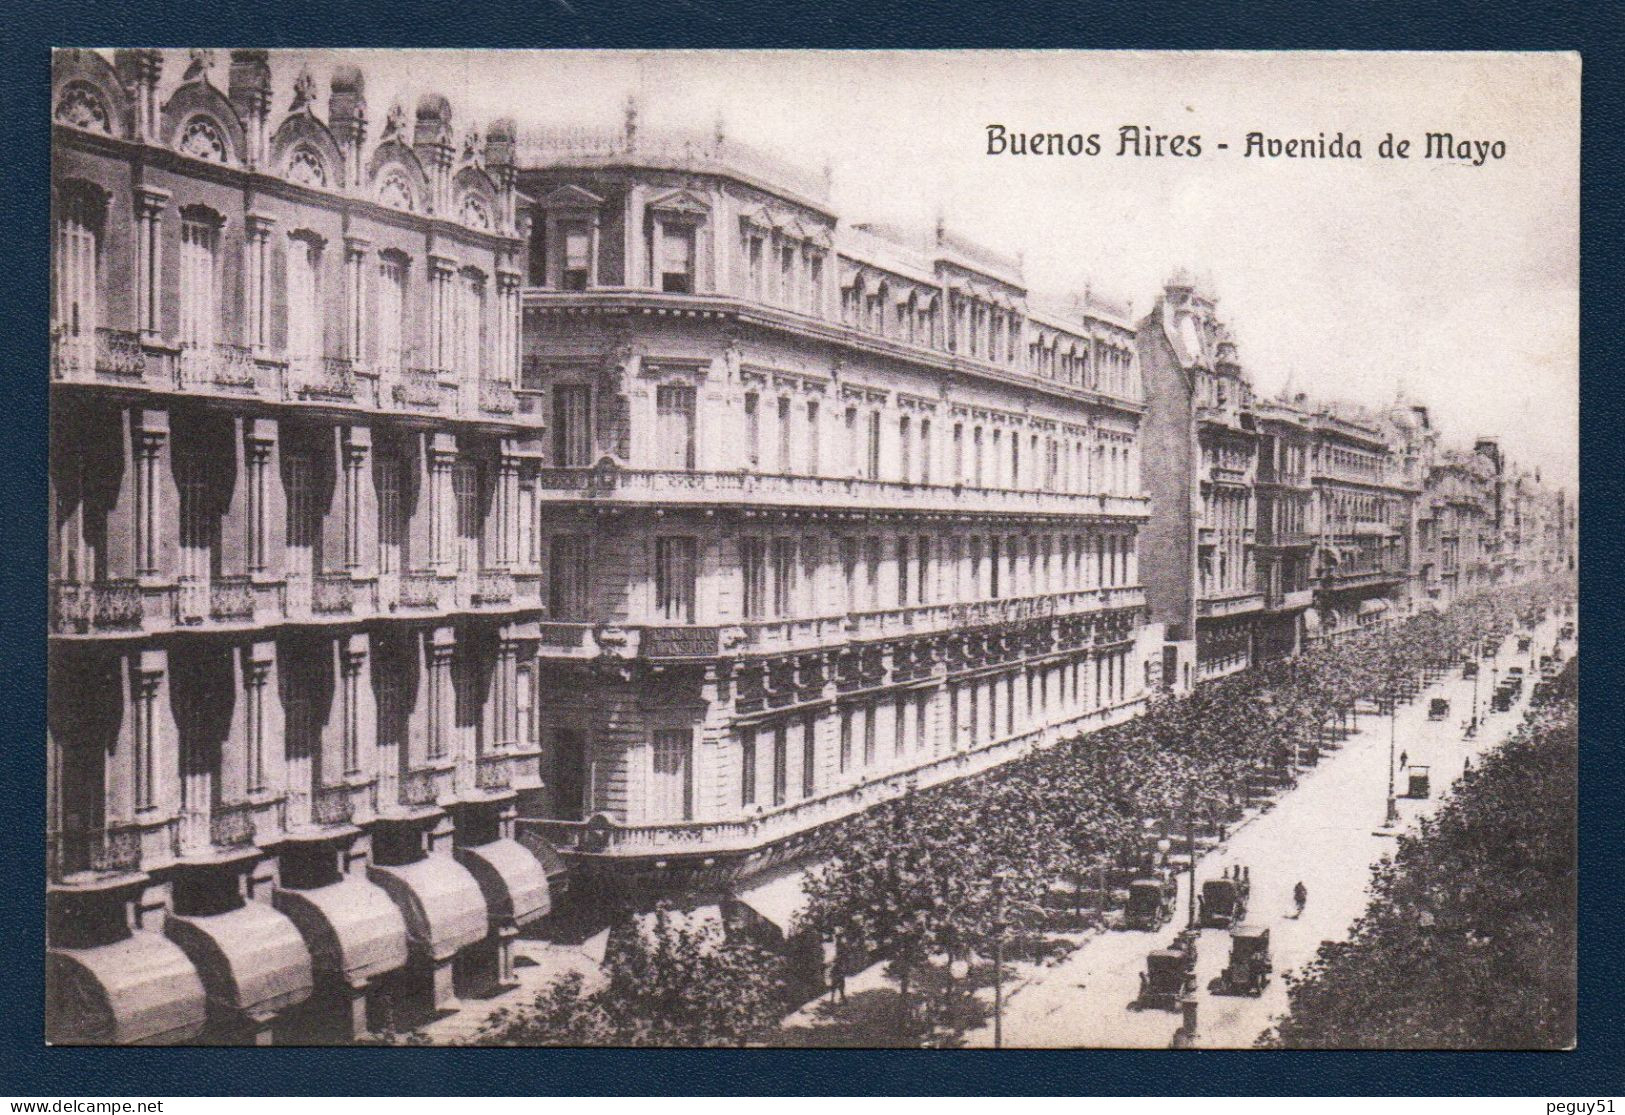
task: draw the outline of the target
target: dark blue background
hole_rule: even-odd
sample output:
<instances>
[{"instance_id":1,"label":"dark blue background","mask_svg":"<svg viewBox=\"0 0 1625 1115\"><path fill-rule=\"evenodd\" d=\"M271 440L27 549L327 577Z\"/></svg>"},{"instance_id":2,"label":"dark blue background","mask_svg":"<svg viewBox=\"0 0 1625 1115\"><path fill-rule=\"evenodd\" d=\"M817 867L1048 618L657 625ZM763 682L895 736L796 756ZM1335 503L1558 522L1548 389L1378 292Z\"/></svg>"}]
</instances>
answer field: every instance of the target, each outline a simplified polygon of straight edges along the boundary
<instances>
[{"instance_id":1,"label":"dark blue background","mask_svg":"<svg viewBox=\"0 0 1625 1115\"><path fill-rule=\"evenodd\" d=\"M1334 0L1115 3L861 0L773 5L749 0L486 0L475 2L212 0L205 4L20 0L0 15L7 172L0 176L4 297L0 299L4 501L0 506L0 775L8 791L0 799L0 919L6 977L0 983L0 1094L46 1098L96 1095L677 1093L1294 1094L1466 1094L1592 1097L1622 1092L1620 1027L1622 770L1614 721L1620 669L1608 653L1620 615L1617 587L1621 495L1619 254L1622 240L1621 4L1511 2L1404 4ZM1584 56L1582 428L1584 603L1580 1046L1569 1054L769 1051L47 1049L42 1045L45 493L50 45L219 45L269 46L886 47L1488 49L1579 49Z\"/></svg>"}]
</instances>

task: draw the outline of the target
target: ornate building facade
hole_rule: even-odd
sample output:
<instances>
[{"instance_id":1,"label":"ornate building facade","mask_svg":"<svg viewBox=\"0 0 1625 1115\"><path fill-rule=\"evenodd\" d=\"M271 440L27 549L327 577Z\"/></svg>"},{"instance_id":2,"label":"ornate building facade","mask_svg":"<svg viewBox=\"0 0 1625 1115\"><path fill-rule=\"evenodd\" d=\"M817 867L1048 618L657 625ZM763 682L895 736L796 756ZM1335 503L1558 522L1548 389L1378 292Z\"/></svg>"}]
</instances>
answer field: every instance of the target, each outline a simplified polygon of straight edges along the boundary
<instances>
[{"instance_id":1,"label":"ornate building facade","mask_svg":"<svg viewBox=\"0 0 1625 1115\"><path fill-rule=\"evenodd\" d=\"M444 97L424 96L413 119L396 106L373 139L361 73L337 66L324 102L309 74L274 90L266 51L233 51L224 85L212 52L194 51L183 73L171 53L63 51L54 57L54 305L52 365L49 893L52 1039L74 1042L337 1040L453 1006L459 993L507 982L512 935L550 907L544 863L512 838L515 797L540 782L535 657L543 598L525 511L545 449L540 418L520 412L516 392L524 251L510 124L459 135Z\"/></svg>"},{"instance_id":2,"label":"ornate building facade","mask_svg":"<svg viewBox=\"0 0 1625 1115\"><path fill-rule=\"evenodd\" d=\"M1261 470L1259 429L1251 380L1240 363L1234 339L1217 314L1216 300L1182 272L1171 279L1137 332L1147 400L1144 476L1155 513L1147 528L1143 559L1152 620L1165 628L1160 677L1164 686L1187 692L1194 684L1246 668L1256 660L1260 623L1268 608L1284 608L1285 599L1267 601L1260 582L1257 484ZM1273 454L1265 472L1272 487L1283 473ZM1271 549L1270 570L1280 568L1277 551Z\"/></svg>"},{"instance_id":3,"label":"ornate building facade","mask_svg":"<svg viewBox=\"0 0 1625 1115\"><path fill-rule=\"evenodd\" d=\"M793 854L819 827L911 786L943 782L1134 713L1147 688L1139 536L1149 510L1139 479L1141 403L1132 329L1123 310L1086 297L1043 306L1027 290L1017 261L938 229L923 235L842 223L827 204L825 183L717 136L649 134L630 112L624 130L539 133L519 143L519 182L534 203L520 393L551 425L534 547L549 590L540 642L546 787L522 801L523 823L565 848L578 887L644 893L725 885Z\"/></svg>"}]
</instances>

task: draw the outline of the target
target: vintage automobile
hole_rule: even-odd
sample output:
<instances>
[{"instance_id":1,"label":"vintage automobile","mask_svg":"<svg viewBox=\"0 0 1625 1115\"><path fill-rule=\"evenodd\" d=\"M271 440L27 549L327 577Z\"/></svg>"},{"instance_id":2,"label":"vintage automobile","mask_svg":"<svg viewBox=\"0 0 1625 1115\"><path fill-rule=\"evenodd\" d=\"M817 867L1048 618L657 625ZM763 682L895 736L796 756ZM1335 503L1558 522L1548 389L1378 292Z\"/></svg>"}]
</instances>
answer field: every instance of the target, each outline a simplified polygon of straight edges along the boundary
<instances>
[{"instance_id":1,"label":"vintage automobile","mask_svg":"<svg viewBox=\"0 0 1625 1115\"><path fill-rule=\"evenodd\" d=\"M1508 711L1516 699L1517 691L1515 687L1504 684L1496 690L1491 699L1491 711L1502 712Z\"/></svg>"},{"instance_id":2,"label":"vintage automobile","mask_svg":"<svg viewBox=\"0 0 1625 1115\"><path fill-rule=\"evenodd\" d=\"M1532 642L1531 637L1523 636L1518 639L1517 648L1518 653L1523 654L1528 654L1531 648Z\"/></svg>"},{"instance_id":3,"label":"vintage automobile","mask_svg":"<svg viewBox=\"0 0 1625 1115\"><path fill-rule=\"evenodd\" d=\"M1470 660L1463 665L1462 676L1465 679L1472 679L1477 677L1479 673L1479 663L1475 660Z\"/></svg>"},{"instance_id":4,"label":"vintage automobile","mask_svg":"<svg viewBox=\"0 0 1625 1115\"><path fill-rule=\"evenodd\" d=\"M1140 878L1131 882L1124 914L1124 928L1153 931L1173 918L1177 892L1174 883L1155 878Z\"/></svg>"},{"instance_id":5,"label":"vintage automobile","mask_svg":"<svg viewBox=\"0 0 1625 1115\"><path fill-rule=\"evenodd\" d=\"M1193 964L1188 960L1186 952L1176 949L1158 949L1147 954L1146 970L1140 974L1140 994L1134 1005L1136 1009L1178 1010L1180 1000L1194 992Z\"/></svg>"},{"instance_id":6,"label":"vintage automobile","mask_svg":"<svg viewBox=\"0 0 1625 1115\"><path fill-rule=\"evenodd\" d=\"M1250 884L1238 871L1233 879L1228 873L1221 878L1205 880L1198 901L1198 924L1204 928L1227 928L1240 922L1245 915L1250 894Z\"/></svg>"},{"instance_id":7,"label":"vintage automobile","mask_svg":"<svg viewBox=\"0 0 1625 1115\"><path fill-rule=\"evenodd\" d=\"M1228 963L1219 976L1209 983L1209 990L1215 994L1260 996L1267 984L1272 971L1269 928L1253 925L1240 925L1231 930L1231 953Z\"/></svg>"},{"instance_id":8,"label":"vintage automobile","mask_svg":"<svg viewBox=\"0 0 1625 1115\"><path fill-rule=\"evenodd\" d=\"M1415 799L1427 799L1430 795L1430 767L1425 765L1410 765L1407 770L1407 797Z\"/></svg>"},{"instance_id":9,"label":"vintage automobile","mask_svg":"<svg viewBox=\"0 0 1625 1115\"><path fill-rule=\"evenodd\" d=\"M1437 697L1430 700L1428 716L1429 720L1443 720L1448 717L1450 710L1450 703L1447 698Z\"/></svg>"}]
</instances>

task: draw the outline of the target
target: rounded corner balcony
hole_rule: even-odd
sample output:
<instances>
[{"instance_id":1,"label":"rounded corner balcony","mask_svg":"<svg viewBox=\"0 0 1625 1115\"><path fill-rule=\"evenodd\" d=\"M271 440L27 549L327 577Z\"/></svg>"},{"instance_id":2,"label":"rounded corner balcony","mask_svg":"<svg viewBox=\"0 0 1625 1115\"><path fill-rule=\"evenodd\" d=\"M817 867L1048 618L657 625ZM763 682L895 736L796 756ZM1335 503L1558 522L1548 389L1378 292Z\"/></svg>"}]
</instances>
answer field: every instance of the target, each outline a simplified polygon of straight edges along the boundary
<instances>
[{"instance_id":1,"label":"rounded corner balcony","mask_svg":"<svg viewBox=\"0 0 1625 1115\"><path fill-rule=\"evenodd\" d=\"M680 129L648 129L630 122L624 127L565 126L524 129L517 139L516 164L522 169L598 169L617 168L673 171L727 178L788 198L830 214L829 179L779 157L727 138L722 134Z\"/></svg>"},{"instance_id":2,"label":"rounded corner balcony","mask_svg":"<svg viewBox=\"0 0 1625 1115\"><path fill-rule=\"evenodd\" d=\"M767 473L744 469L714 471L630 468L608 460L588 468L544 468L537 473L537 499L552 502L589 502L636 506L712 508L775 508L865 507L933 514L1009 516L1086 517L1095 520L1141 521L1149 517L1149 496L1065 492L1037 489L994 488L782 473Z\"/></svg>"}]
</instances>

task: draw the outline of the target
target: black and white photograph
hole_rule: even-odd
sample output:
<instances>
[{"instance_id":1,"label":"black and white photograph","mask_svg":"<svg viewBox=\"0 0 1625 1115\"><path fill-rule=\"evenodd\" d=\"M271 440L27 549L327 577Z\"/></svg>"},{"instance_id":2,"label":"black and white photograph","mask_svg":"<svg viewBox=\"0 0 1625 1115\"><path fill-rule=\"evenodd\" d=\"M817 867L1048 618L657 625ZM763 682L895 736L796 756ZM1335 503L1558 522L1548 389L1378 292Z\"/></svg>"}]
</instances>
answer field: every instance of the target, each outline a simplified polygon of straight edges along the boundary
<instances>
[{"instance_id":1,"label":"black and white photograph","mask_svg":"<svg viewBox=\"0 0 1625 1115\"><path fill-rule=\"evenodd\" d=\"M51 51L45 954L44 1044L86 1046L430 1046L1058 1049L1574 1050L1577 1041L1580 70L1575 53L62 48Z\"/></svg>"}]
</instances>

